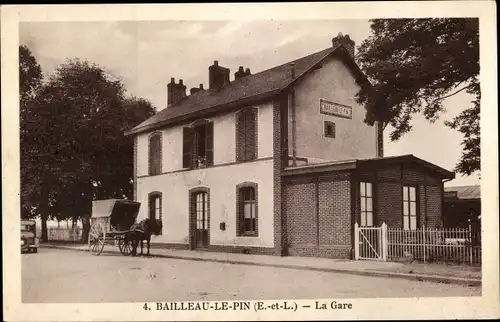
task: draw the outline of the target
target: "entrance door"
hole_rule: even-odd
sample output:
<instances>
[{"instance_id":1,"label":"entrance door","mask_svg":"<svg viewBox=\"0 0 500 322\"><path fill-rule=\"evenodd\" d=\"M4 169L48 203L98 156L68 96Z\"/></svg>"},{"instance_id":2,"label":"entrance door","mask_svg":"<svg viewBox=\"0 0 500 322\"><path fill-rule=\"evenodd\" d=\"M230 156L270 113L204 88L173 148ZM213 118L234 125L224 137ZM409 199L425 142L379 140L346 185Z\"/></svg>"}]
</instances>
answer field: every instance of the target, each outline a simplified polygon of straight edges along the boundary
<instances>
[{"instance_id":1,"label":"entrance door","mask_svg":"<svg viewBox=\"0 0 500 322\"><path fill-rule=\"evenodd\" d=\"M208 246L209 242L209 226L208 203L208 192L197 192L194 196L195 207L194 208L196 221L195 238L195 247L200 248L204 248Z\"/></svg>"}]
</instances>

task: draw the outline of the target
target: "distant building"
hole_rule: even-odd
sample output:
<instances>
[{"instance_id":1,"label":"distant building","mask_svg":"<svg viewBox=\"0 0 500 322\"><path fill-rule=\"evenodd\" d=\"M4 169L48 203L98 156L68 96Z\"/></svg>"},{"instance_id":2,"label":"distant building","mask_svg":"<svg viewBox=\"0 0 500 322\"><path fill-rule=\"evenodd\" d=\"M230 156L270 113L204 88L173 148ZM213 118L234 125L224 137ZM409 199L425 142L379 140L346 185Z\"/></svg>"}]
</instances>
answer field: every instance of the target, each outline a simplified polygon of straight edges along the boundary
<instances>
[{"instance_id":1,"label":"distant building","mask_svg":"<svg viewBox=\"0 0 500 322\"><path fill-rule=\"evenodd\" d=\"M355 222L362 226L378 226L385 221L390 227L414 230L423 226L442 227L443 180L454 179L454 173L411 155L384 157L382 125L369 126L364 122L366 109L355 101L355 95L368 81L354 60L354 42L347 36L338 35L329 48L255 74L241 67L230 80L230 70L215 62L208 68L209 86L192 88L187 96L185 84L172 78L168 86L167 107L126 133L134 137L134 199L142 203L138 218L152 217L163 221L163 232L151 241L167 247L198 250L339 258L351 258L354 246L353 234Z\"/></svg>"},{"instance_id":2,"label":"distant building","mask_svg":"<svg viewBox=\"0 0 500 322\"><path fill-rule=\"evenodd\" d=\"M468 186L459 186L445 187L444 192L444 226L448 228L466 228L469 224L469 220L472 222L479 222L481 213L480 185L470 185Z\"/></svg>"},{"instance_id":3,"label":"distant building","mask_svg":"<svg viewBox=\"0 0 500 322\"><path fill-rule=\"evenodd\" d=\"M481 208L480 185L469 185L467 186L457 186L445 187L444 194L444 208L443 215L444 227L449 228L471 228L474 232L474 239L480 239L481 221Z\"/></svg>"}]
</instances>

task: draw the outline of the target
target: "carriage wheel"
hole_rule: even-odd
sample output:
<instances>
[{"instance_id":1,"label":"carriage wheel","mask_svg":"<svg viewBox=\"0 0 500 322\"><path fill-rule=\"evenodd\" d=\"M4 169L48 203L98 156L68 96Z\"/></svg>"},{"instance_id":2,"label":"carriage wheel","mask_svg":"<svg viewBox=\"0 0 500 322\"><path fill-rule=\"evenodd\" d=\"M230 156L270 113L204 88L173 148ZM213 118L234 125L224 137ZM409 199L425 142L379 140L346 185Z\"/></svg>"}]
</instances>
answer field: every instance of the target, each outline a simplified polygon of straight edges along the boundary
<instances>
[{"instance_id":1,"label":"carriage wheel","mask_svg":"<svg viewBox=\"0 0 500 322\"><path fill-rule=\"evenodd\" d=\"M89 250L96 255L100 255L103 250L105 242L105 229L103 224L101 223L96 223L91 226L89 234Z\"/></svg>"},{"instance_id":2,"label":"carriage wheel","mask_svg":"<svg viewBox=\"0 0 500 322\"><path fill-rule=\"evenodd\" d=\"M122 255L127 256L131 255L133 248L131 241L126 237L119 239L119 248Z\"/></svg>"}]
</instances>

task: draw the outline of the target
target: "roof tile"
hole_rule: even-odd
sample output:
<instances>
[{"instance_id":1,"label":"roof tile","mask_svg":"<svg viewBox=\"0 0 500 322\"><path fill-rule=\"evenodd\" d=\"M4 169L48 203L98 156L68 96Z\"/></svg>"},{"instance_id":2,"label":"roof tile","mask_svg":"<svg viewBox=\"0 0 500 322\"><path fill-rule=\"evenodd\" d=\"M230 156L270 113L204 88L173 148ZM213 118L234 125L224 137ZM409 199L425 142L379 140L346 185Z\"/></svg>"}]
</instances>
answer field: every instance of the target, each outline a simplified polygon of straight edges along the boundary
<instances>
[{"instance_id":1,"label":"roof tile","mask_svg":"<svg viewBox=\"0 0 500 322\"><path fill-rule=\"evenodd\" d=\"M293 81L299 78L305 73L333 52L340 47L331 47L298 59L272 68L258 73L239 78L231 82L217 91L208 89L199 91L182 99L177 103L162 110L126 133L128 134L137 133L154 128L157 124L191 114L214 107L220 106L248 98L261 96L261 95L278 91L286 87ZM295 77L293 80L290 71L290 65L294 63L295 73Z\"/></svg>"}]
</instances>

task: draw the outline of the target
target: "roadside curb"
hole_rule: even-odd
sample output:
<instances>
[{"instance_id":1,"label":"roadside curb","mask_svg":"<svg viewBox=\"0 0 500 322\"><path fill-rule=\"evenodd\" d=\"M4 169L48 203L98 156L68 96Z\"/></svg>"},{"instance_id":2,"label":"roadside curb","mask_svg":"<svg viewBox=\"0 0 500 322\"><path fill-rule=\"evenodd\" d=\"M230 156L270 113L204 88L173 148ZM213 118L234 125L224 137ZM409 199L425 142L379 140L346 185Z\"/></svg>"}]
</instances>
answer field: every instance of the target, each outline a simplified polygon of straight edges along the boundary
<instances>
[{"instance_id":1,"label":"roadside curb","mask_svg":"<svg viewBox=\"0 0 500 322\"><path fill-rule=\"evenodd\" d=\"M434 275L414 274L391 272L372 270L354 270L333 268L315 267L296 265L283 264L263 263L240 260L232 260L194 257L158 254L154 254L149 257L158 258L164 258L184 260L214 262L227 264L248 265L266 267L284 268L300 270L304 270L325 272L347 274L356 275L377 277L400 278L410 280L431 282L462 285L469 286L481 286L482 282L481 279L471 279L456 277ZM51 248L85 252L89 250L60 245L40 245L41 248ZM107 254L121 254L117 251L104 250L102 253Z\"/></svg>"}]
</instances>

